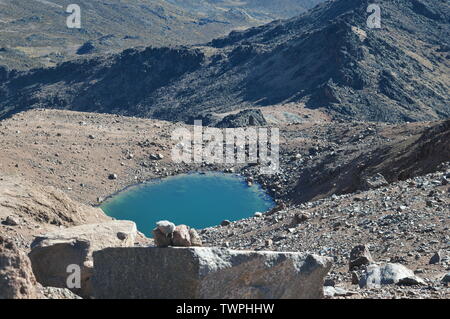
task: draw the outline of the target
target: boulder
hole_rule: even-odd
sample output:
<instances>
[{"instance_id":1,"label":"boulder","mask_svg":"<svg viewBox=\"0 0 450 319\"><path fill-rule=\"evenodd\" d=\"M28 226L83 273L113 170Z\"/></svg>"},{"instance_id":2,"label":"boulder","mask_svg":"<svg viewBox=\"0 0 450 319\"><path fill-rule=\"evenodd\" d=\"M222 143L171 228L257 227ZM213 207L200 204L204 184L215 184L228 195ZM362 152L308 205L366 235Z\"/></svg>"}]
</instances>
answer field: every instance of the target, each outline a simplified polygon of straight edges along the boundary
<instances>
[{"instance_id":1,"label":"boulder","mask_svg":"<svg viewBox=\"0 0 450 319\"><path fill-rule=\"evenodd\" d=\"M90 281L92 274L92 252L109 247L126 247L133 246L137 235L137 231L135 223L128 221L112 221L99 224L91 224L73 227L56 231L37 238L33 241L29 255L32 263L32 268L38 282L45 286L60 288L67 288L67 279L70 274L67 268L70 265L79 265L81 273L81 288L75 288L71 290L75 293L85 298L91 297L91 286Z\"/></svg>"},{"instance_id":2,"label":"boulder","mask_svg":"<svg viewBox=\"0 0 450 319\"><path fill-rule=\"evenodd\" d=\"M175 228L175 229L173 233L172 244L172 246L181 247L189 247L191 246L191 242L189 230L189 227L185 225L180 225Z\"/></svg>"},{"instance_id":3,"label":"boulder","mask_svg":"<svg viewBox=\"0 0 450 319\"><path fill-rule=\"evenodd\" d=\"M367 267L366 272L362 276L359 284L361 288L367 287L368 288L376 288L382 285L392 284L407 285L421 285L426 283L421 278L415 275L413 271L400 264L388 263L382 265L372 264Z\"/></svg>"},{"instance_id":4,"label":"boulder","mask_svg":"<svg viewBox=\"0 0 450 319\"><path fill-rule=\"evenodd\" d=\"M154 242L157 247L163 247L161 248L168 247L172 244L171 236L170 238L169 236L164 234L159 228L155 228L154 230L153 228L153 234Z\"/></svg>"},{"instance_id":5,"label":"boulder","mask_svg":"<svg viewBox=\"0 0 450 319\"><path fill-rule=\"evenodd\" d=\"M0 236L0 299L35 299L39 297L37 289L37 283L31 267L30 259L23 253L17 249L13 242Z\"/></svg>"},{"instance_id":6,"label":"boulder","mask_svg":"<svg viewBox=\"0 0 450 319\"><path fill-rule=\"evenodd\" d=\"M442 252L440 251L436 252L430 259L429 264L439 264L441 262L442 258Z\"/></svg>"},{"instance_id":7,"label":"boulder","mask_svg":"<svg viewBox=\"0 0 450 319\"><path fill-rule=\"evenodd\" d=\"M257 298L266 299L293 298L323 298L323 287L324 279L331 267L332 259L318 256L299 253L236 251L223 248L177 248L109 248L94 252L94 264L93 289L95 298L120 299L208 299L244 298L249 299Z\"/></svg>"},{"instance_id":8,"label":"boulder","mask_svg":"<svg viewBox=\"0 0 450 319\"><path fill-rule=\"evenodd\" d=\"M169 221L165 220L164 221L160 221L156 223L158 229L167 237L171 236L172 234L175 230L175 224Z\"/></svg>"},{"instance_id":9,"label":"boulder","mask_svg":"<svg viewBox=\"0 0 450 319\"><path fill-rule=\"evenodd\" d=\"M8 216L5 220L4 222L3 220L3 224L9 226L15 226L19 225L19 222L16 217L12 216Z\"/></svg>"},{"instance_id":10,"label":"boulder","mask_svg":"<svg viewBox=\"0 0 450 319\"><path fill-rule=\"evenodd\" d=\"M351 271L362 266L367 265L368 265L374 262L374 261L367 246L365 245L358 245L353 248L350 253L349 266L349 270Z\"/></svg>"},{"instance_id":11,"label":"boulder","mask_svg":"<svg viewBox=\"0 0 450 319\"><path fill-rule=\"evenodd\" d=\"M195 229L191 228L189 230L191 245L192 246L197 247L201 247L203 244L200 236Z\"/></svg>"},{"instance_id":12,"label":"boulder","mask_svg":"<svg viewBox=\"0 0 450 319\"><path fill-rule=\"evenodd\" d=\"M450 282L450 272L448 273L442 277L441 282L445 284L449 284Z\"/></svg>"},{"instance_id":13,"label":"boulder","mask_svg":"<svg viewBox=\"0 0 450 319\"><path fill-rule=\"evenodd\" d=\"M224 227L230 225L231 223L231 221L227 220L223 220L220 225Z\"/></svg>"},{"instance_id":14,"label":"boulder","mask_svg":"<svg viewBox=\"0 0 450 319\"><path fill-rule=\"evenodd\" d=\"M174 227L172 232L166 232L159 226L153 230L153 234L156 246L161 248L172 246L177 247L181 247L202 246L202 242L200 237L196 231L185 225L180 225L178 226Z\"/></svg>"}]
</instances>

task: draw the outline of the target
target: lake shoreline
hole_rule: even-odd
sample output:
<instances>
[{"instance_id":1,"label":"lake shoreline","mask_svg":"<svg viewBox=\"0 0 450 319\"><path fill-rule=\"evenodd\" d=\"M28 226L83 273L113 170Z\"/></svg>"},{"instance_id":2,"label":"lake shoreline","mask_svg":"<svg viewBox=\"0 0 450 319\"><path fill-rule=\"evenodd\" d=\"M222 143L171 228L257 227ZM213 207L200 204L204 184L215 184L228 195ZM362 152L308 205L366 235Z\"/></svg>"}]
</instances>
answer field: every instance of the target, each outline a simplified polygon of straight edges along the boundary
<instances>
[{"instance_id":1,"label":"lake shoreline","mask_svg":"<svg viewBox=\"0 0 450 319\"><path fill-rule=\"evenodd\" d=\"M277 205L274 199L257 183L248 184L244 175L236 174L229 174L221 172L192 172L187 174L183 174L148 181L131 186L104 201L99 207L110 217L120 220L131 220L137 223L140 230L145 233L153 224L149 225L149 220L157 221L165 219L188 225L197 229L218 225L224 220L236 221L250 217L257 213L265 213Z\"/></svg>"}]
</instances>

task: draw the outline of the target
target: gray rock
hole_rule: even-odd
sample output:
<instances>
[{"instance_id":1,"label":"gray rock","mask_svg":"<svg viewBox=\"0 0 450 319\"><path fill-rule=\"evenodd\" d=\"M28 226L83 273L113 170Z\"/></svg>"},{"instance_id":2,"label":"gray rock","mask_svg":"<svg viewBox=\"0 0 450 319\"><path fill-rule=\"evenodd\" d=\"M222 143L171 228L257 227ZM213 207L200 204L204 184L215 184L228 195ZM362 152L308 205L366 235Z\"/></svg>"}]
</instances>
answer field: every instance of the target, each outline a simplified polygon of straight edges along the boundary
<instances>
[{"instance_id":1,"label":"gray rock","mask_svg":"<svg viewBox=\"0 0 450 319\"><path fill-rule=\"evenodd\" d=\"M344 296L348 296L354 294L354 292L349 291L343 288L339 287L328 286L324 286L323 291L324 289L324 296L327 297L332 298L330 297Z\"/></svg>"},{"instance_id":2,"label":"gray rock","mask_svg":"<svg viewBox=\"0 0 450 319\"><path fill-rule=\"evenodd\" d=\"M19 223L17 219L15 218L17 217L12 216L8 216L3 223L4 225L11 226L15 226L19 225Z\"/></svg>"},{"instance_id":3,"label":"gray rock","mask_svg":"<svg viewBox=\"0 0 450 319\"><path fill-rule=\"evenodd\" d=\"M425 284L425 282L419 277L415 275L413 271L400 264L387 263L382 265L373 264L368 266L366 272L362 276L359 284L361 288L367 287L368 288L376 288L382 285L393 284L401 284L405 285L418 284Z\"/></svg>"},{"instance_id":4,"label":"gray rock","mask_svg":"<svg viewBox=\"0 0 450 319\"><path fill-rule=\"evenodd\" d=\"M447 273L446 276L445 274L441 280L441 282L446 283L446 284L450 283L450 273Z\"/></svg>"},{"instance_id":5,"label":"gray rock","mask_svg":"<svg viewBox=\"0 0 450 319\"><path fill-rule=\"evenodd\" d=\"M75 288L71 290L76 294L86 298L91 297L91 290L90 279L92 275L92 252L109 247L129 247L134 245L137 232L136 226L134 222L126 221L112 221L99 224L91 224L62 229L37 238L33 241L29 255L34 273L38 282L45 286L60 288L67 288L67 279L69 275L66 268L70 265L79 265L81 272L81 288ZM119 238L118 233L122 233L124 239Z\"/></svg>"},{"instance_id":6,"label":"gray rock","mask_svg":"<svg viewBox=\"0 0 450 319\"><path fill-rule=\"evenodd\" d=\"M227 226L231 224L232 223L228 220L225 220L221 222L221 226Z\"/></svg>"},{"instance_id":7,"label":"gray rock","mask_svg":"<svg viewBox=\"0 0 450 319\"><path fill-rule=\"evenodd\" d=\"M331 258L322 257L298 253L235 251L224 248L109 248L94 253L94 268L93 284L95 298L168 299L243 298L247 299L260 298L264 299L295 298L323 298L323 288L324 278L331 267Z\"/></svg>"},{"instance_id":8,"label":"gray rock","mask_svg":"<svg viewBox=\"0 0 450 319\"><path fill-rule=\"evenodd\" d=\"M169 237L175 230L175 224L169 221L165 220L164 220L156 223L158 229L167 237Z\"/></svg>"},{"instance_id":9,"label":"gray rock","mask_svg":"<svg viewBox=\"0 0 450 319\"><path fill-rule=\"evenodd\" d=\"M351 282L354 286L355 285L359 284L360 278L359 274L355 271L352 271L351 274Z\"/></svg>"},{"instance_id":10,"label":"gray rock","mask_svg":"<svg viewBox=\"0 0 450 319\"><path fill-rule=\"evenodd\" d=\"M325 279L324 284L324 286L330 286L334 287L336 284L336 282L332 279Z\"/></svg>"},{"instance_id":11,"label":"gray rock","mask_svg":"<svg viewBox=\"0 0 450 319\"><path fill-rule=\"evenodd\" d=\"M200 236L195 229L191 228L189 231L190 236L191 240L191 246L197 247L201 247L203 245L202 240Z\"/></svg>"},{"instance_id":12,"label":"gray rock","mask_svg":"<svg viewBox=\"0 0 450 319\"><path fill-rule=\"evenodd\" d=\"M171 237L168 236L163 233L159 228L155 228L154 230L153 228L153 234L154 242L157 247L163 247L161 248L168 247L172 244Z\"/></svg>"},{"instance_id":13,"label":"gray rock","mask_svg":"<svg viewBox=\"0 0 450 319\"><path fill-rule=\"evenodd\" d=\"M189 227L185 225L180 225L175 228L175 229L173 233L172 242L172 246L179 247L189 247L191 246L191 242L189 230Z\"/></svg>"},{"instance_id":14,"label":"gray rock","mask_svg":"<svg viewBox=\"0 0 450 319\"><path fill-rule=\"evenodd\" d=\"M441 262L442 258L442 252L440 251L436 252L430 259L429 264L439 264Z\"/></svg>"},{"instance_id":15,"label":"gray rock","mask_svg":"<svg viewBox=\"0 0 450 319\"><path fill-rule=\"evenodd\" d=\"M370 264L374 262L369 250L367 246L365 245L358 245L352 249L350 253L349 266L349 270L351 271L361 266Z\"/></svg>"},{"instance_id":16,"label":"gray rock","mask_svg":"<svg viewBox=\"0 0 450 319\"><path fill-rule=\"evenodd\" d=\"M294 215L293 224L300 224L305 222L309 219L309 215L304 213L298 213Z\"/></svg>"},{"instance_id":17,"label":"gray rock","mask_svg":"<svg viewBox=\"0 0 450 319\"><path fill-rule=\"evenodd\" d=\"M161 154L150 154L150 159L153 160L161 160L165 157Z\"/></svg>"}]
</instances>

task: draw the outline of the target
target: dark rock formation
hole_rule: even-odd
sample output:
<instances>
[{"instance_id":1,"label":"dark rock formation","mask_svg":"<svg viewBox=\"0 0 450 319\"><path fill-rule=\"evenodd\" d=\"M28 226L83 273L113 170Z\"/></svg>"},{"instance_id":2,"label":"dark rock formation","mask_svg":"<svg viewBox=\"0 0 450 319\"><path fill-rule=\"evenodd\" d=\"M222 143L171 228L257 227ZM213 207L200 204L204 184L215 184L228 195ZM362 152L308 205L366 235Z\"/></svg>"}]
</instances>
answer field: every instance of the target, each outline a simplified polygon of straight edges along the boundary
<instances>
[{"instance_id":1,"label":"dark rock formation","mask_svg":"<svg viewBox=\"0 0 450 319\"><path fill-rule=\"evenodd\" d=\"M214 126L221 128L236 128L240 127L259 126L263 126L268 124L260 110L245 110L235 114L229 115L225 117L218 123Z\"/></svg>"}]
</instances>

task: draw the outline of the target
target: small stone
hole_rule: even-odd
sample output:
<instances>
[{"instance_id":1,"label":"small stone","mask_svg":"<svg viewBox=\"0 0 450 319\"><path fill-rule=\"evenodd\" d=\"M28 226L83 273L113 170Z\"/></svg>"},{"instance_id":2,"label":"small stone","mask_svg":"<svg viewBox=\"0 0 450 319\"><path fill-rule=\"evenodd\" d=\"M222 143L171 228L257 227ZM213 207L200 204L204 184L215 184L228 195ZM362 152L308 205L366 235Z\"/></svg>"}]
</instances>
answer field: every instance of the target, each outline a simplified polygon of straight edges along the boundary
<instances>
[{"instance_id":1,"label":"small stone","mask_svg":"<svg viewBox=\"0 0 450 319\"><path fill-rule=\"evenodd\" d=\"M220 225L225 227L226 226L230 225L232 223L228 220L223 220Z\"/></svg>"},{"instance_id":2,"label":"small stone","mask_svg":"<svg viewBox=\"0 0 450 319\"><path fill-rule=\"evenodd\" d=\"M352 249L350 254L349 269L350 271L361 266L370 264L374 262L374 261L367 246L365 245L358 245Z\"/></svg>"},{"instance_id":3,"label":"small stone","mask_svg":"<svg viewBox=\"0 0 450 319\"><path fill-rule=\"evenodd\" d=\"M150 154L150 159L153 160L161 160L165 157L161 154Z\"/></svg>"},{"instance_id":4,"label":"small stone","mask_svg":"<svg viewBox=\"0 0 450 319\"><path fill-rule=\"evenodd\" d=\"M429 264L439 264L441 262L442 258L442 253L439 251L435 253L431 258L429 262Z\"/></svg>"},{"instance_id":5,"label":"small stone","mask_svg":"<svg viewBox=\"0 0 450 319\"><path fill-rule=\"evenodd\" d=\"M354 292L350 292L343 288L339 287L328 286L324 286L323 290L324 292L324 296L329 298L337 296L348 296L354 294Z\"/></svg>"},{"instance_id":6,"label":"small stone","mask_svg":"<svg viewBox=\"0 0 450 319\"><path fill-rule=\"evenodd\" d=\"M15 218L17 217L12 216L8 216L3 223L4 225L11 226L15 226L19 225L19 223L17 219Z\"/></svg>"},{"instance_id":7,"label":"small stone","mask_svg":"<svg viewBox=\"0 0 450 319\"><path fill-rule=\"evenodd\" d=\"M353 271L351 273L351 282L354 286L355 285L359 284L360 278L357 272Z\"/></svg>"},{"instance_id":8,"label":"small stone","mask_svg":"<svg viewBox=\"0 0 450 319\"><path fill-rule=\"evenodd\" d=\"M336 283L335 282L333 279L326 279L324 282L324 286L330 286L334 287Z\"/></svg>"},{"instance_id":9,"label":"small stone","mask_svg":"<svg viewBox=\"0 0 450 319\"><path fill-rule=\"evenodd\" d=\"M450 283L450 273L447 273L446 276L445 274L441 280L441 282L446 284Z\"/></svg>"},{"instance_id":10,"label":"small stone","mask_svg":"<svg viewBox=\"0 0 450 319\"><path fill-rule=\"evenodd\" d=\"M264 215L260 212L256 212L254 215L254 217L257 217L258 218L263 216Z\"/></svg>"},{"instance_id":11,"label":"small stone","mask_svg":"<svg viewBox=\"0 0 450 319\"><path fill-rule=\"evenodd\" d=\"M110 180L114 180L118 179L118 175L113 173L111 175L110 173L108 177Z\"/></svg>"},{"instance_id":12,"label":"small stone","mask_svg":"<svg viewBox=\"0 0 450 319\"><path fill-rule=\"evenodd\" d=\"M117 235L118 238L123 241L124 240L126 240L128 236L128 234L124 232L118 232Z\"/></svg>"},{"instance_id":13,"label":"small stone","mask_svg":"<svg viewBox=\"0 0 450 319\"><path fill-rule=\"evenodd\" d=\"M295 213L294 220L294 224L300 224L305 222L309 219L309 215L304 213L297 213L296 215Z\"/></svg>"}]
</instances>

